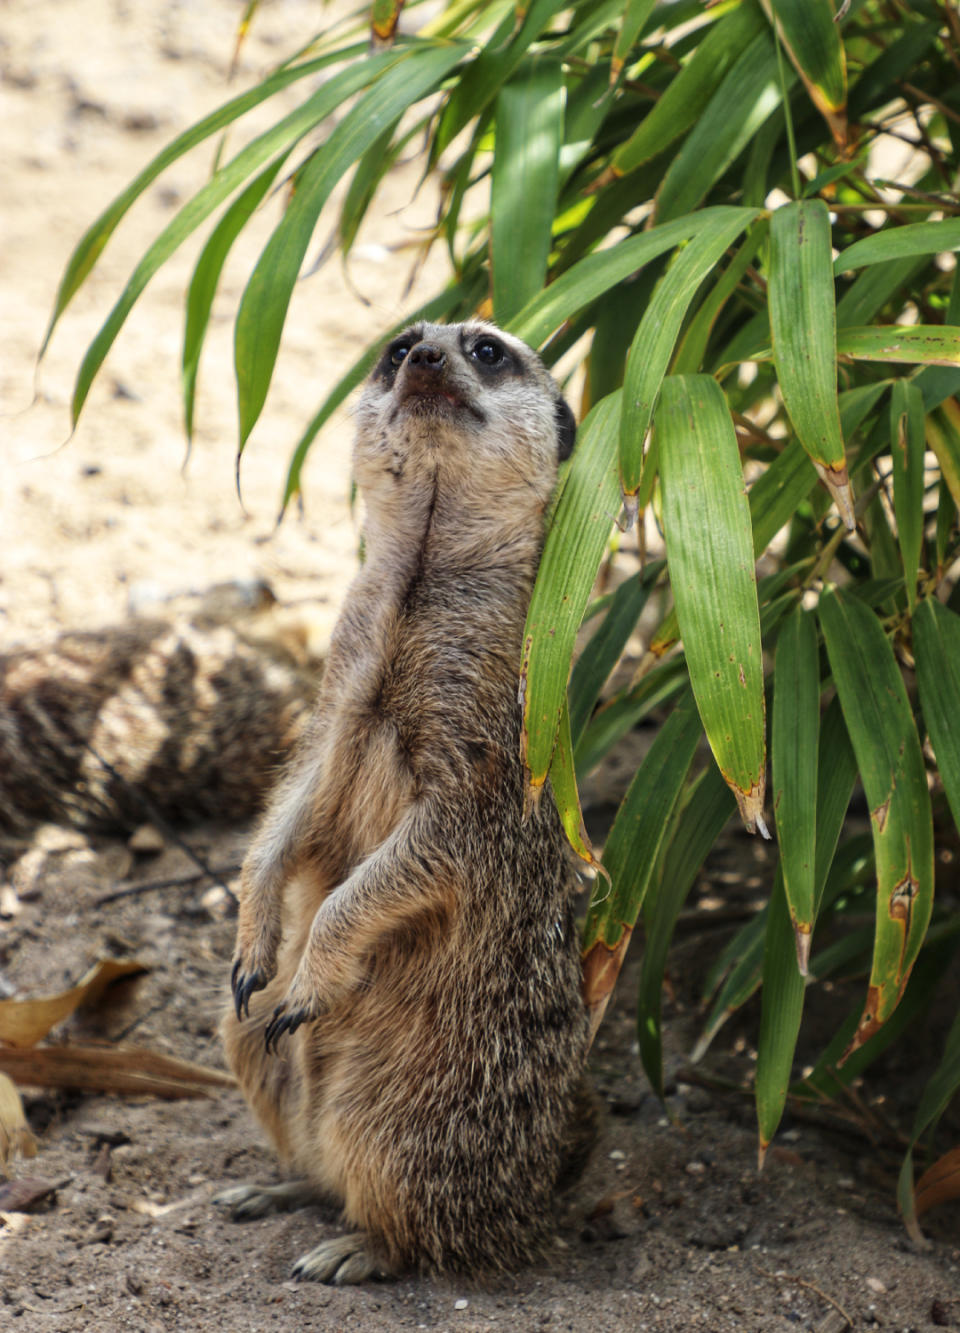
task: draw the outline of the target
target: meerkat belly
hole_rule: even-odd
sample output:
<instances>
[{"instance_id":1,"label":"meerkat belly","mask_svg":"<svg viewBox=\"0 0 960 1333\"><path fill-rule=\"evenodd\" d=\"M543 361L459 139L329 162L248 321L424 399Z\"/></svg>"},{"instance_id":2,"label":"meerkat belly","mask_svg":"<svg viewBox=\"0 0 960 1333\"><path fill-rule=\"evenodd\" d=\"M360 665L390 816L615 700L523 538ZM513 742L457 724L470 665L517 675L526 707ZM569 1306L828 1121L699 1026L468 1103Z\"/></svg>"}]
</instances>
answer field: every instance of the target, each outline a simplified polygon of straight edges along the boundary
<instances>
[{"instance_id":1,"label":"meerkat belly","mask_svg":"<svg viewBox=\"0 0 960 1333\"><path fill-rule=\"evenodd\" d=\"M416 784L399 742L396 729L387 722L381 722L367 728L354 747L354 763L338 776L343 783L337 834L352 850L352 859L358 862L374 851L394 830L414 800Z\"/></svg>"}]
</instances>

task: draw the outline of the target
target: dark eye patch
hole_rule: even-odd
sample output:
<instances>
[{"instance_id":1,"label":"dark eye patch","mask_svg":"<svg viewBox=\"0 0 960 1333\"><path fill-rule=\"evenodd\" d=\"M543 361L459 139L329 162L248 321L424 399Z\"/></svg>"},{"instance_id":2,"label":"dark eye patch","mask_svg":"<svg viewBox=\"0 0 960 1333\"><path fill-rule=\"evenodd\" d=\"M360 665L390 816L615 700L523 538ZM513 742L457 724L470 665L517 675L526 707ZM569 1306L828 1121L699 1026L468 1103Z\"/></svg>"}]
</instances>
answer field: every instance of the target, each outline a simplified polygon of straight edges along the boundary
<instances>
[{"instance_id":1,"label":"dark eye patch","mask_svg":"<svg viewBox=\"0 0 960 1333\"><path fill-rule=\"evenodd\" d=\"M555 416L557 428L558 446L558 461L563 462L571 455L576 440L577 426L576 420L572 411L563 396L557 398L555 409Z\"/></svg>"},{"instance_id":2,"label":"dark eye patch","mask_svg":"<svg viewBox=\"0 0 960 1333\"><path fill-rule=\"evenodd\" d=\"M484 337L477 340L471 352L473 358L485 366L491 367L501 364L505 358L505 351L499 340L492 337Z\"/></svg>"},{"instance_id":3,"label":"dark eye patch","mask_svg":"<svg viewBox=\"0 0 960 1333\"><path fill-rule=\"evenodd\" d=\"M422 338L422 330L419 325L406 330L396 338L389 343L382 354L374 373L375 378L383 379L388 383L392 382L399 367L409 352Z\"/></svg>"},{"instance_id":4,"label":"dark eye patch","mask_svg":"<svg viewBox=\"0 0 960 1333\"><path fill-rule=\"evenodd\" d=\"M521 375L525 372L523 365L513 354L508 346L496 336L486 333L468 333L461 335L461 347L465 356L484 374L502 374Z\"/></svg>"},{"instance_id":5,"label":"dark eye patch","mask_svg":"<svg viewBox=\"0 0 960 1333\"><path fill-rule=\"evenodd\" d=\"M412 344L408 341L400 341L392 345L389 352L390 362L393 367L398 367L406 357L410 350Z\"/></svg>"}]
</instances>

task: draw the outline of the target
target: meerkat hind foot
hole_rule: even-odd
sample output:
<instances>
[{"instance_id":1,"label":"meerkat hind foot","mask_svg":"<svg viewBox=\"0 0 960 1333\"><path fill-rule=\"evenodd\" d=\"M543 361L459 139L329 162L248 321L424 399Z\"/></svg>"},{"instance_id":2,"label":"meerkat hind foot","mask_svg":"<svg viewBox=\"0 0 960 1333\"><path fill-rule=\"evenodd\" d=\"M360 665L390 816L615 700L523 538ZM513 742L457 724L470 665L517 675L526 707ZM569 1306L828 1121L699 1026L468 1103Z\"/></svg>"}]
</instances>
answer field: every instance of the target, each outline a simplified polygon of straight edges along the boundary
<instances>
[{"instance_id":1,"label":"meerkat hind foot","mask_svg":"<svg viewBox=\"0 0 960 1333\"><path fill-rule=\"evenodd\" d=\"M213 1196L212 1203L228 1208L232 1219L236 1221L256 1219L301 1208L317 1201L319 1195L307 1181L291 1181L269 1185L244 1184L226 1188Z\"/></svg>"},{"instance_id":2,"label":"meerkat hind foot","mask_svg":"<svg viewBox=\"0 0 960 1333\"><path fill-rule=\"evenodd\" d=\"M369 1251L365 1233L353 1233L323 1242L297 1260L293 1268L292 1276L298 1280L313 1280L340 1286L357 1284L372 1278L383 1279L392 1275Z\"/></svg>"}]
</instances>

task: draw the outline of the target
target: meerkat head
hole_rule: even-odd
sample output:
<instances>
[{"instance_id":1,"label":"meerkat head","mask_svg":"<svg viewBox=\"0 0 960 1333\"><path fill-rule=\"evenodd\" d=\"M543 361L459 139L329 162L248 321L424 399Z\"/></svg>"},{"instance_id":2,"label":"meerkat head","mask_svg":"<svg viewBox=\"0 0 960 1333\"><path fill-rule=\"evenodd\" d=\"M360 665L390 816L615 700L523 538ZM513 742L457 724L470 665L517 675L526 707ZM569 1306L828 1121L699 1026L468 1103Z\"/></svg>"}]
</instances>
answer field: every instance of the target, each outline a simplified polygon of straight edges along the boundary
<instances>
[{"instance_id":1,"label":"meerkat head","mask_svg":"<svg viewBox=\"0 0 960 1333\"><path fill-rule=\"evenodd\" d=\"M422 323L411 326L387 345L366 384L356 412L358 431L354 459L356 479L371 501L371 489L383 496L386 489L405 490L429 477L442 487L447 480L464 494L485 492L492 500L521 486L545 502L553 488L558 463L571 454L577 429L573 414L539 357L524 342L480 320L449 326Z\"/></svg>"}]
</instances>

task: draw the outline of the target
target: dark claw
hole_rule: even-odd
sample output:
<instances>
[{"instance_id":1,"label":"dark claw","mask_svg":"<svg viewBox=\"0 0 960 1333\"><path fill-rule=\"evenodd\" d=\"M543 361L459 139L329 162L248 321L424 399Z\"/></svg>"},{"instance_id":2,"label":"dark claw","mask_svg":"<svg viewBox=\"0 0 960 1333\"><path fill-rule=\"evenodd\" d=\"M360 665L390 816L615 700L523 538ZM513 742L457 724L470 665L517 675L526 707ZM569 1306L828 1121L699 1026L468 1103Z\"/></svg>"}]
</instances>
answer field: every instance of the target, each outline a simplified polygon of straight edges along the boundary
<instances>
[{"instance_id":1,"label":"dark claw","mask_svg":"<svg viewBox=\"0 0 960 1333\"><path fill-rule=\"evenodd\" d=\"M277 1053L279 1039L284 1032L293 1033L307 1018L307 1011L302 1008L287 1014L285 1004L281 1004L275 1009L273 1018L264 1031L265 1048L268 1053L273 1048L274 1053Z\"/></svg>"},{"instance_id":2,"label":"dark claw","mask_svg":"<svg viewBox=\"0 0 960 1333\"><path fill-rule=\"evenodd\" d=\"M249 1001L252 993L265 987L266 980L262 972L258 969L248 977L240 971L241 962L238 958L234 964L231 975L231 986L234 998L237 1020L241 1021L244 1016L249 1017Z\"/></svg>"}]
</instances>

